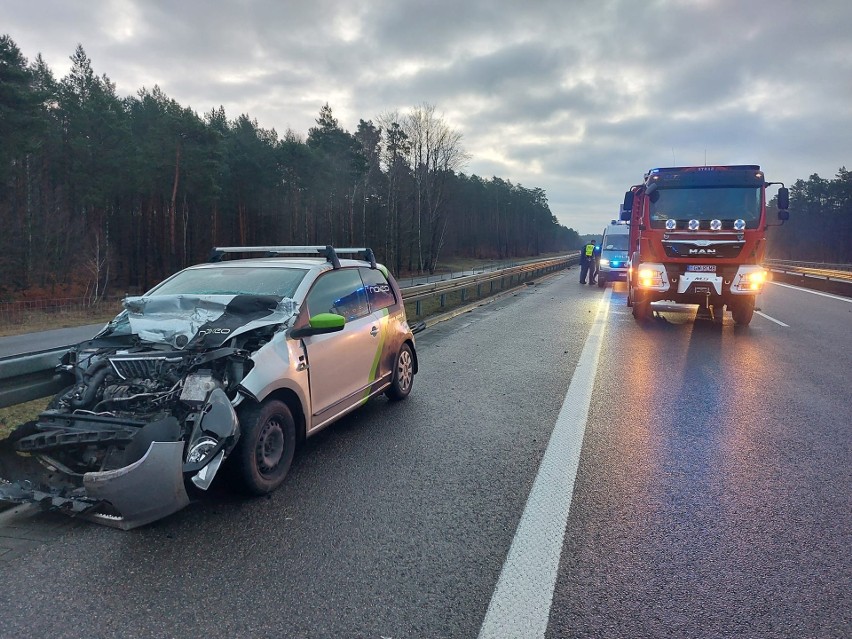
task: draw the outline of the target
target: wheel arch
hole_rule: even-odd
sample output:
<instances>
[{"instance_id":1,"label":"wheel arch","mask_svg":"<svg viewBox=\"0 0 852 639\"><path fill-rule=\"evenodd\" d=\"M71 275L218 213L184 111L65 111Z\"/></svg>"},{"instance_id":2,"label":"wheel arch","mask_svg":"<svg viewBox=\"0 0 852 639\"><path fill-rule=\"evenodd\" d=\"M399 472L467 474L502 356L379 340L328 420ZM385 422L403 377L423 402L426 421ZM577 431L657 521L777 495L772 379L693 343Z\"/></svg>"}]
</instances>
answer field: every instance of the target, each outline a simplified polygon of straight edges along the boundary
<instances>
[{"instance_id":1,"label":"wheel arch","mask_svg":"<svg viewBox=\"0 0 852 639\"><path fill-rule=\"evenodd\" d=\"M417 374L419 369L418 358L416 350L414 344L413 339L407 338L403 343L408 345L411 351L413 358L413 373Z\"/></svg>"},{"instance_id":2,"label":"wheel arch","mask_svg":"<svg viewBox=\"0 0 852 639\"><path fill-rule=\"evenodd\" d=\"M285 404L290 411L295 423L296 431L296 440L297 446L304 442L306 435L306 421L304 408L298 396L293 390L286 388L278 388L264 397L264 401L271 399L278 400Z\"/></svg>"}]
</instances>

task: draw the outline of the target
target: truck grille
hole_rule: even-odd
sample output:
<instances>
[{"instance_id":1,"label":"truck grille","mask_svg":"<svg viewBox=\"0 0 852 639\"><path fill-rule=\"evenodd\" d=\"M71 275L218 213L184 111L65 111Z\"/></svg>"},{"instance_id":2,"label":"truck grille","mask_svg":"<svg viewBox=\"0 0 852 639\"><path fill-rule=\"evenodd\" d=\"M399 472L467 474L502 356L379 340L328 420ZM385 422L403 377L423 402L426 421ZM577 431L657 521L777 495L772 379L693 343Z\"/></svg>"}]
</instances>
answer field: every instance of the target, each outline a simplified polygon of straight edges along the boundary
<instances>
[{"instance_id":1,"label":"truck grille","mask_svg":"<svg viewBox=\"0 0 852 639\"><path fill-rule=\"evenodd\" d=\"M739 256L745 243L738 242L728 243L708 243L704 245L698 243L686 242L663 242L665 251L667 257L703 259L707 258L711 259L716 258L734 258Z\"/></svg>"}]
</instances>

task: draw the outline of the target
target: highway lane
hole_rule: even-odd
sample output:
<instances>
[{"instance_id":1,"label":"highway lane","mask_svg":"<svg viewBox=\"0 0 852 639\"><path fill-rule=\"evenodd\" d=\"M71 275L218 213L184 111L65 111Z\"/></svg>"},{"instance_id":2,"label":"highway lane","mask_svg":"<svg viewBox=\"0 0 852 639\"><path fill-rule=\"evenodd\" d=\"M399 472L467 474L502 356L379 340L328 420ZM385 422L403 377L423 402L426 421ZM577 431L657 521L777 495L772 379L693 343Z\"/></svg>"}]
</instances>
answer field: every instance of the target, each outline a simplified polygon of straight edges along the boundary
<instances>
[{"instance_id":1,"label":"highway lane","mask_svg":"<svg viewBox=\"0 0 852 639\"><path fill-rule=\"evenodd\" d=\"M758 302L764 313L785 323L787 328L757 315L749 328L734 326L729 316L723 327L682 314L663 313L663 319L639 326L629 313L621 291L615 296L591 410L547 637L850 637L850 592L852 569L849 557L852 524L849 429L852 419L849 379L852 372L852 304L841 298L828 298L800 289L770 286Z\"/></svg>"},{"instance_id":2,"label":"highway lane","mask_svg":"<svg viewBox=\"0 0 852 639\"><path fill-rule=\"evenodd\" d=\"M27 637L205 636L214 637L476 637L602 297L599 288L579 285L575 268L417 335L421 367L412 396L400 405L376 400L305 444L283 488L268 498L242 501L220 488L182 512L144 529L124 533L86 524L1 566L0 636ZM759 303L764 312L787 323L788 329L758 315L750 327L718 326L676 313L641 327L634 322L618 289L612 295L547 631L547 637L843 636L848 627L850 513L848 353L849 314L833 301L771 286Z\"/></svg>"}]
</instances>

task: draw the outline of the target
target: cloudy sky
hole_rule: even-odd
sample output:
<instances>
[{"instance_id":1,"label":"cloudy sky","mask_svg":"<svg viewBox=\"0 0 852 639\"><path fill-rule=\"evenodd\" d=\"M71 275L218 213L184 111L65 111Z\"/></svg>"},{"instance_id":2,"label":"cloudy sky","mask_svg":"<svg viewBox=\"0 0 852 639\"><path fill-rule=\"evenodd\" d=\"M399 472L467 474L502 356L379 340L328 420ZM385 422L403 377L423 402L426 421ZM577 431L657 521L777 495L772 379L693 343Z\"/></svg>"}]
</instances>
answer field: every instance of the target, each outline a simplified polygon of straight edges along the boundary
<instances>
[{"instance_id":1,"label":"cloudy sky","mask_svg":"<svg viewBox=\"0 0 852 639\"><path fill-rule=\"evenodd\" d=\"M97 74L109 76L121 97L158 84L168 96L202 114L222 104L231 119L245 112L281 135L289 128L304 136L327 101L344 129L355 131L359 119L374 120L382 113L430 103L463 137L463 148L472 156L464 171L546 189L551 208L562 223L583 233L596 232L615 215L625 190L653 166L760 163L770 180L789 182L815 174L831 179L842 165L852 169L852 0L514 0L63 0L1 0L0 32L10 35L30 61L40 52L59 79L66 74L77 43L83 46Z\"/></svg>"}]
</instances>

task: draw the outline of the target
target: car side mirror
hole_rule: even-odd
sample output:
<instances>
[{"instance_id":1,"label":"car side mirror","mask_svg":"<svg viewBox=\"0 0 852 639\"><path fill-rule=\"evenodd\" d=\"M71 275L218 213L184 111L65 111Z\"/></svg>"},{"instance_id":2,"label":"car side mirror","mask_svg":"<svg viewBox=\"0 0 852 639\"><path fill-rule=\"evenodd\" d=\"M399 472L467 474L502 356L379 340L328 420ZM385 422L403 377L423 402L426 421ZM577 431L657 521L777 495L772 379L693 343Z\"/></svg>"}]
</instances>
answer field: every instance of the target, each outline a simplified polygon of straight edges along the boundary
<instances>
[{"instance_id":1,"label":"car side mirror","mask_svg":"<svg viewBox=\"0 0 852 639\"><path fill-rule=\"evenodd\" d=\"M345 325L345 318L341 315L330 313L320 313L311 317L307 326L290 330L289 337L295 339L317 335L337 332L343 329Z\"/></svg>"}]
</instances>

